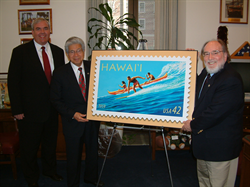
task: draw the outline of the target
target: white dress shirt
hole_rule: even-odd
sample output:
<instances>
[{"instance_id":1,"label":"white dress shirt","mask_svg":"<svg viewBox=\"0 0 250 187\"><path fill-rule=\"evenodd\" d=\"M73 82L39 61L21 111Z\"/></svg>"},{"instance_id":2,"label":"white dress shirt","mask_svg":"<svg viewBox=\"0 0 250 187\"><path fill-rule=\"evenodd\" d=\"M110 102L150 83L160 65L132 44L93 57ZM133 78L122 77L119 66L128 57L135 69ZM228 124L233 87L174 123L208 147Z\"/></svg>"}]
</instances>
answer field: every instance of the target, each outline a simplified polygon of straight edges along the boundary
<instances>
[{"instance_id":1,"label":"white dress shirt","mask_svg":"<svg viewBox=\"0 0 250 187\"><path fill-rule=\"evenodd\" d=\"M48 42L44 45L42 45L38 44L35 40L33 40L37 51L37 53L39 57L41 64L44 70L43 56L42 58L42 51L41 47L45 46L43 47L45 47L45 52L47 53L49 60L51 70L51 74L54 70L54 63L52 54L50 46Z\"/></svg>"},{"instance_id":2,"label":"white dress shirt","mask_svg":"<svg viewBox=\"0 0 250 187\"><path fill-rule=\"evenodd\" d=\"M74 64L75 63L70 62L71 65L77 80L77 81L79 85L79 81L80 71L78 69L79 67ZM82 63L80 67L82 68L82 73L84 77L84 82L86 86L86 80L85 71L83 63Z\"/></svg>"}]
</instances>

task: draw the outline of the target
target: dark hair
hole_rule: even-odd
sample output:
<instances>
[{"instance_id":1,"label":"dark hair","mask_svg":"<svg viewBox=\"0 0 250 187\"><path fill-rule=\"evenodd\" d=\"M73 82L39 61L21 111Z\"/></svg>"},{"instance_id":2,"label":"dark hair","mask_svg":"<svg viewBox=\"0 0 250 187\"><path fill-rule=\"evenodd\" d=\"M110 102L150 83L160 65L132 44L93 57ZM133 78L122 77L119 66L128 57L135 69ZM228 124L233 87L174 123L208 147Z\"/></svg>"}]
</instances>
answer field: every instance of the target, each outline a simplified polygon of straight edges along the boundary
<instances>
[{"instance_id":1,"label":"dark hair","mask_svg":"<svg viewBox=\"0 0 250 187\"><path fill-rule=\"evenodd\" d=\"M122 81L123 84L125 84L125 81Z\"/></svg>"},{"instance_id":2,"label":"dark hair","mask_svg":"<svg viewBox=\"0 0 250 187\"><path fill-rule=\"evenodd\" d=\"M228 40L227 36L228 34L228 30L226 26L221 26L219 27L218 28L217 35L217 39L221 39L227 46Z\"/></svg>"},{"instance_id":3,"label":"dark hair","mask_svg":"<svg viewBox=\"0 0 250 187\"><path fill-rule=\"evenodd\" d=\"M221 39L225 44L227 51L228 55L226 56L228 56L227 60L230 61L231 61L231 56L230 56L227 44L228 44L228 36L227 38L228 34L228 30L226 26L222 26L218 27L217 35L217 39Z\"/></svg>"}]
</instances>

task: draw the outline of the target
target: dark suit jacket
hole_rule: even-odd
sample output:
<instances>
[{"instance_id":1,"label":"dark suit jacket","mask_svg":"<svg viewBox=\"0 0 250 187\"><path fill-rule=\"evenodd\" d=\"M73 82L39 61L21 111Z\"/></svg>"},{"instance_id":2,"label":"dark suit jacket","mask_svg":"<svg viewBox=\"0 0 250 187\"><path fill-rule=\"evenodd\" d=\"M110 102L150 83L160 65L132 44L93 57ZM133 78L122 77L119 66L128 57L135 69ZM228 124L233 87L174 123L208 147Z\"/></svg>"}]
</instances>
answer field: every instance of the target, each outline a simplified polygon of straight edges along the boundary
<instances>
[{"instance_id":1,"label":"dark suit jacket","mask_svg":"<svg viewBox=\"0 0 250 187\"><path fill-rule=\"evenodd\" d=\"M13 115L21 114L24 113L26 120L43 122L48 120L49 116L52 112L56 113L56 110L52 106L49 98L50 92L50 86L47 80L34 44L33 40L28 43L20 45L13 49L12 55L9 67L8 76L8 87L12 111ZM65 64L64 53L62 49L52 44L50 44L51 49L53 57L55 69Z\"/></svg>"},{"instance_id":2,"label":"dark suit jacket","mask_svg":"<svg viewBox=\"0 0 250 187\"><path fill-rule=\"evenodd\" d=\"M203 81L207 74L206 70L204 69L197 79L196 98L195 108L193 114L193 120L191 121L192 137L192 146L194 155L196 158L208 161L226 161L238 157L241 150L242 138L242 119L244 103L244 95L242 79L238 73L227 63L225 63L224 68L220 71L212 76L207 85L203 89L199 99L198 95L202 85Z\"/></svg>"},{"instance_id":3,"label":"dark suit jacket","mask_svg":"<svg viewBox=\"0 0 250 187\"><path fill-rule=\"evenodd\" d=\"M86 82L86 102L84 99L82 94L78 83L70 63L69 63L58 69L54 73L53 78L51 82L51 100L54 105L60 114L61 114L64 134L68 136L80 137L83 131L85 123L80 125L73 117L76 111L86 115L87 109L87 104L89 84L90 66L91 65L90 61L84 61L84 66ZM89 121L89 123L95 123L97 122Z\"/></svg>"}]
</instances>

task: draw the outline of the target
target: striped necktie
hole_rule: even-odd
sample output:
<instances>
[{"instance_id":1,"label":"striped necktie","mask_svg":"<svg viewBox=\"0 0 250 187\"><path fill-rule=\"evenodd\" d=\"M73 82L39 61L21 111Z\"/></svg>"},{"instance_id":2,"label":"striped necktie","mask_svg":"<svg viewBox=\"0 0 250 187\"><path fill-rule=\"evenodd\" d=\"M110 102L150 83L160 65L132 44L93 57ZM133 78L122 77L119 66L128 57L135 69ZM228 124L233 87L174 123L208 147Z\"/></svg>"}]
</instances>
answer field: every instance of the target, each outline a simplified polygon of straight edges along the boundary
<instances>
[{"instance_id":1,"label":"striped necktie","mask_svg":"<svg viewBox=\"0 0 250 187\"><path fill-rule=\"evenodd\" d=\"M80 67L77 69L80 71L79 80L79 85L83 96L85 101L86 101L86 91L85 93L86 89L86 88L83 74L82 73L82 68Z\"/></svg>"}]
</instances>

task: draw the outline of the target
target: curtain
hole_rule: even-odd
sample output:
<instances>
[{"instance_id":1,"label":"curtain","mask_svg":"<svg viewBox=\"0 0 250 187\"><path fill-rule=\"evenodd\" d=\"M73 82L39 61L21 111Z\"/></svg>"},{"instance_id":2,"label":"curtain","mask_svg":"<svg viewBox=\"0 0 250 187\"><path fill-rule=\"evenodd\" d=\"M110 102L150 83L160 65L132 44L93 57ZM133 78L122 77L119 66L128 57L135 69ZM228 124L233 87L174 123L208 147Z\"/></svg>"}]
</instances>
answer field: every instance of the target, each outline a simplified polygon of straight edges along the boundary
<instances>
[{"instance_id":1,"label":"curtain","mask_svg":"<svg viewBox=\"0 0 250 187\"><path fill-rule=\"evenodd\" d=\"M98 8L99 6L99 4L103 3L107 3L108 0L87 0L87 22L92 18L101 19L101 14L96 11L91 11L93 10L88 11L88 10L90 7L94 7ZM86 52L87 58L90 54L91 56L92 51L87 45L89 43L87 43L90 36L90 35L87 31L87 40L85 45L86 45ZM97 40L94 38L92 38L91 41L90 45L93 46L94 46L96 42L97 44ZM93 25L93 23L89 25L89 26Z\"/></svg>"},{"instance_id":2,"label":"curtain","mask_svg":"<svg viewBox=\"0 0 250 187\"><path fill-rule=\"evenodd\" d=\"M177 41L178 31L178 0L155 0L155 49L162 50L177 50L178 45L177 47L178 39Z\"/></svg>"}]
</instances>

